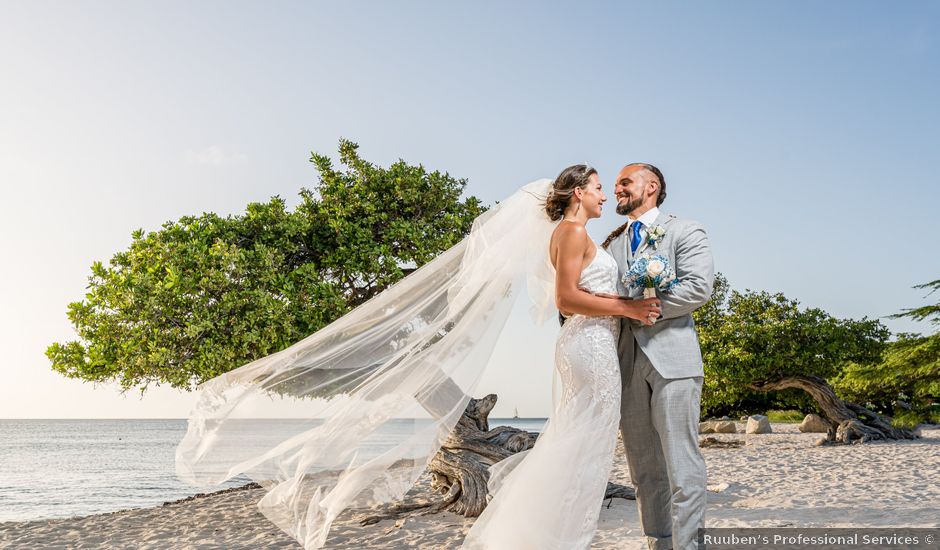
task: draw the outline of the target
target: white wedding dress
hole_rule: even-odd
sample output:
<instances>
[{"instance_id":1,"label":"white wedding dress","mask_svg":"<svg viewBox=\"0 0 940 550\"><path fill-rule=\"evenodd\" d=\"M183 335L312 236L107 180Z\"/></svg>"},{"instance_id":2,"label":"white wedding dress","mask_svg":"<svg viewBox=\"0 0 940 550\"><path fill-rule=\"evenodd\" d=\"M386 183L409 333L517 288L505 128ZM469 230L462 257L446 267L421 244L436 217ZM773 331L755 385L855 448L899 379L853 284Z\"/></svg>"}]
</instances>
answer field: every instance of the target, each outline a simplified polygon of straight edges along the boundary
<instances>
[{"instance_id":1,"label":"white wedding dress","mask_svg":"<svg viewBox=\"0 0 940 550\"><path fill-rule=\"evenodd\" d=\"M206 488L244 474L261 484L267 493L258 503L258 511L309 550L325 546L334 520L348 508L366 508L400 501L421 477L464 413L472 396L484 391L479 385L518 296L528 296L533 320L539 324L554 317L554 273L548 255L550 238L558 223L550 220L544 208L553 181L544 179L529 183L479 216L463 240L360 306L297 343L204 382L199 387L184 436L176 451L176 469L181 480ZM588 548L594 532L616 442L621 387L616 350L618 319L575 315L564 324L557 342L555 367L562 381L548 425L533 449L492 466L488 489L495 497L466 538L466 547L496 549ZM582 273L580 285L593 291L616 293L617 265L601 248ZM256 422L273 403L277 412L292 406L305 413L279 430L258 431Z\"/></svg>"},{"instance_id":2,"label":"white wedding dress","mask_svg":"<svg viewBox=\"0 0 940 550\"><path fill-rule=\"evenodd\" d=\"M614 455L620 418L621 380L617 350L620 321L615 317L594 317L574 315L563 324L556 343L555 368L561 380L561 393L555 396L552 415L533 449L506 459L492 467L489 489L493 498L467 535L462 548L496 550L588 549L594 535ZM595 292L617 294L618 265L609 253L598 246L594 259L582 271L579 287Z\"/></svg>"}]
</instances>

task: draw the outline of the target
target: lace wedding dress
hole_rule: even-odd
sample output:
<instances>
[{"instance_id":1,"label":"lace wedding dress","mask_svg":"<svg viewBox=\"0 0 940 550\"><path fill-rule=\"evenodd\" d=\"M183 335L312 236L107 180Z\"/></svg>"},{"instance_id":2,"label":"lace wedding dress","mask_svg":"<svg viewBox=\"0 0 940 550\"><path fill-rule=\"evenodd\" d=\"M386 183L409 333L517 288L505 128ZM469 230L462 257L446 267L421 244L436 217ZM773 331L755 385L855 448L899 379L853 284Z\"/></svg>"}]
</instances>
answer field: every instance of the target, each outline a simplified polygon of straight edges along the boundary
<instances>
[{"instance_id":1,"label":"lace wedding dress","mask_svg":"<svg viewBox=\"0 0 940 550\"><path fill-rule=\"evenodd\" d=\"M489 489L493 498L466 536L463 549L510 550L584 549L590 546L594 534L614 455L620 418L621 381L617 348L619 333L619 319L614 317L593 317L574 315L564 323L556 342L555 367L561 381L561 394L555 396L552 413L534 448L504 460L492 467ZM617 263L609 253L598 246L594 259L582 271L579 287L595 292L616 294Z\"/></svg>"}]
</instances>

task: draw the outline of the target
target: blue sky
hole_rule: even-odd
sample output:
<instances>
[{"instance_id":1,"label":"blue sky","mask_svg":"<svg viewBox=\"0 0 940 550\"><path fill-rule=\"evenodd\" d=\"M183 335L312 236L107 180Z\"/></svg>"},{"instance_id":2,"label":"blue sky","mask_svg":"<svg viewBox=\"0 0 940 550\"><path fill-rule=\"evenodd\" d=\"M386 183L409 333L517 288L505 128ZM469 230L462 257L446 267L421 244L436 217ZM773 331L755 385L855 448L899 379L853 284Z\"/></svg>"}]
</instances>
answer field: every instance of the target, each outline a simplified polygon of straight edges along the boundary
<instances>
[{"instance_id":1,"label":"blue sky","mask_svg":"<svg viewBox=\"0 0 940 550\"><path fill-rule=\"evenodd\" d=\"M878 317L927 302L911 285L939 278L936 155L940 122L939 3L914 1L890 5L874 2L543 3L319 2L5 2L0 9L0 180L3 194L0 341L7 355L0 390L0 417L185 416L189 397L159 388L140 400L52 374L42 352L49 343L74 337L64 311L68 302L82 298L90 264L126 247L135 228L156 229L164 221L203 211L237 213L249 202L280 195L295 203L298 189L316 182L309 151L334 152L340 136L359 142L365 158L384 165L401 158L470 179L466 190L491 204L532 179L555 176L567 164L586 161L597 167L608 189L622 163L640 160L658 164L667 177L669 194L664 210L701 221L709 230L718 267L735 287L778 291L842 317ZM550 352L553 334L522 327L503 343L504 365L483 390L501 393L497 414L508 414L514 402L527 417L548 414L549 365L513 366L525 354L518 342ZM598 240L620 222L611 209L589 229ZM894 331L929 331L927 324L885 320ZM513 393L520 380L537 380L523 393Z\"/></svg>"}]
</instances>

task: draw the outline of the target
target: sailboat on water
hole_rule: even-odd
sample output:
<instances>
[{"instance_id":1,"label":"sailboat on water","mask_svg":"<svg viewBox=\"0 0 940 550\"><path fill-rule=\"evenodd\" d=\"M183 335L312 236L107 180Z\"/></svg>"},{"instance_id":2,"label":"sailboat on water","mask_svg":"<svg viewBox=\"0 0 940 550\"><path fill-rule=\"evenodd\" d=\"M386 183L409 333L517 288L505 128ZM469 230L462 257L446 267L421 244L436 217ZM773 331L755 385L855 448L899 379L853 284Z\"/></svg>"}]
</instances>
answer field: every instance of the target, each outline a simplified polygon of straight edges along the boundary
<instances>
[{"instance_id":1,"label":"sailboat on water","mask_svg":"<svg viewBox=\"0 0 940 550\"><path fill-rule=\"evenodd\" d=\"M513 417L514 419L518 419L519 417L518 407L514 407L514 413Z\"/></svg>"}]
</instances>

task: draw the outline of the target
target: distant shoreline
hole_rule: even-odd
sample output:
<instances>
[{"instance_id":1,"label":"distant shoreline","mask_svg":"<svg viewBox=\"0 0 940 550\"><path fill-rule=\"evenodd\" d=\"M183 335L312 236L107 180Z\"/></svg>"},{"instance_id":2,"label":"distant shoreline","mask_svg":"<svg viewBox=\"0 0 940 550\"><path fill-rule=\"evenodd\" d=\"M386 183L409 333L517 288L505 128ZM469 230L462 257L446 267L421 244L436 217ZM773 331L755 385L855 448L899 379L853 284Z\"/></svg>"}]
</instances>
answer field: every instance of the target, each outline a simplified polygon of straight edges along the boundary
<instances>
[{"instance_id":1,"label":"distant shoreline","mask_svg":"<svg viewBox=\"0 0 940 550\"><path fill-rule=\"evenodd\" d=\"M175 450L187 431L186 419L7 419L0 421L0 515L0 522L11 522L73 518L103 513L156 506L202 493L242 486L252 480L245 476L239 476L218 485L194 486L177 477L175 467ZM305 419L261 419L235 420L247 429L244 435L246 444L261 451L281 434L286 437L322 421ZM493 428L506 425L537 432L546 419L511 419L494 418L490 424ZM383 431L409 433L424 423L420 420L402 419L389 422ZM367 447L364 452L369 453L381 447Z\"/></svg>"}]
</instances>

